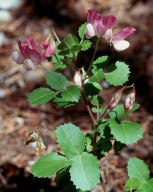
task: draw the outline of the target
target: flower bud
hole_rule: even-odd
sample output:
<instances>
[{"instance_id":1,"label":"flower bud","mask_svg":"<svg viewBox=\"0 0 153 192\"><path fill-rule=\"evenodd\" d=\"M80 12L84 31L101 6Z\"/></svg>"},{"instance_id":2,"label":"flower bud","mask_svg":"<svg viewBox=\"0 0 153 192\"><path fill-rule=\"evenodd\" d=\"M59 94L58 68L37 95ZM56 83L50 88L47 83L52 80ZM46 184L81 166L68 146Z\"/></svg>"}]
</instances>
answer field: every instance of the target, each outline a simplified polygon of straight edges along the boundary
<instances>
[{"instance_id":1,"label":"flower bud","mask_svg":"<svg viewBox=\"0 0 153 192\"><path fill-rule=\"evenodd\" d=\"M79 74L78 73L77 71L74 76L74 81L77 85L81 86L82 84L81 78Z\"/></svg>"},{"instance_id":2,"label":"flower bud","mask_svg":"<svg viewBox=\"0 0 153 192\"><path fill-rule=\"evenodd\" d=\"M129 94L127 96L124 103L124 108L126 112L132 109L135 99L136 91L135 93L135 89L133 86L133 88Z\"/></svg>"},{"instance_id":3,"label":"flower bud","mask_svg":"<svg viewBox=\"0 0 153 192\"><path fill-rule=\"evenodd\" d=\"M112 98L110 102L109 107L110 110L116 107L120 100L123 90L123 88L119 90L118 90Z\"/></svg>"}]
</instances>

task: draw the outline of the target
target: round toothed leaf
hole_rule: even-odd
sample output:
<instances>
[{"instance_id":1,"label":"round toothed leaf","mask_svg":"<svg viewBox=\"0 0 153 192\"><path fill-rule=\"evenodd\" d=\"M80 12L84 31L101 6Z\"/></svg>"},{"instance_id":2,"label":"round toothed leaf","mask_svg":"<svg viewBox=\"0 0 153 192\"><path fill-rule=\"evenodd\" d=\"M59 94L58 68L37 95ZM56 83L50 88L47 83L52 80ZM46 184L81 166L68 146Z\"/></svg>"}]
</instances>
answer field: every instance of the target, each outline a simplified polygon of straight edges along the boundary
<instances>
[{"instance_id":1,"label":"round toothed leaf","mask_svg":"<svg viewBox=\"0 0 153 192\"><path fill-rule=\"evenodd\" d=\"M37 105L45 103L49 101L54 98L55 98L56 94L55 92L47 88L40 88L36 89L29 94L28 97L28 102L31 104Z\"/></svg>"},{"instance_id":2,"label":"round toothed leaf","mask_svg":"<svg viewBox=\"0 0 153 192\"><path fill-rule=\"evenodd\" d=\"M109 125L111 129L111 133L113 134L117 141L121 141L119 142L126 144L131 144L136 142L142 137L143 131L141 127L138 123L134 123L129 121L124 121L120 122L114 119L110 119L112 120L109 120Z\"/></svg>"},{"instance_id":3,"label":"round toothed leaf","mask_svg":"<svg viewBox=\"0 0 153 192\"><path fill-rule=\"evenodd\" d=\"M70 169L70 173L71 179L78 190L79 189L80 189L84 191L89 190L90 190L96 187L96 186L100 181L100 171L98 161L96 157L91 154L85 152L81 155L75 156L72 160L72 164Z\"/></svg>"},{"instance_id":4,"label":"round toothed leaf","mask_svg":"<svg viewBox=\"0 0 153 192\"><path fill-rule=\"evenodd\" d=\"M83 134L80 130L79 128L74 125L70 123L68 124L61 125L57 128L56 133L57 141L67 157L70 158L72 158L74 156L79 155L83 153L85 149L85 138Z\"/></svg>"},{"instance_id":5,"label":"round toothed leaf","mask_svg":"<svg viewBox=\"0 0 153 192\"><path fill-rule=\"evenodd\" d=\"M129 80L128 79L130 73L128 65L123 62L121 62L117 61L116 63L111 65L109 68L109 70L105 73L104 74L107 82L108 82L112 85L113 85L117 86L122 85Z\"/></svg>"},{"instance_id":6,"label":"round toothed leaf","mask_svg":"<svg viewBox=\"0 0 153 192\"><path fill-rule=\"evenodd\" d=\"M46 75L46 81L48 85L52 88L56 90L62 90L66 89L66 88L68 84L68 82L64 75L60 74L62 73L56 73L58 72L50 71L52 72L48 72Z\"/></svg>"},{"instance_id":7,"label":"round toothed leaf","mask_svg":"<svg viewBox=\"0 0 153 192\"><path fill-rule=\"evenodd\" d=\"M142 182L147 179L149 178L149 174L150 174L148 167L144 162L144 161L135 157L134 158L130 158L128 162L128 175L130 178L134 178L140 180Z\"/></svg>"},{"instance_id":8,"label":"round toothed leaf","mask_svg":"<svg viewBox=\"0 0 153 192\"><path fill-rule=\"evenodd\" d=\"M52 176L60 170L65 167L69 166L71 162L65 157L57 154L57 153L54 152L46 155L45 155L36 161L34 165L32 167L31 172L34 176L39 177L43 177L43 178L47 177L51 177Z\"/></svg>"}]
</instances>

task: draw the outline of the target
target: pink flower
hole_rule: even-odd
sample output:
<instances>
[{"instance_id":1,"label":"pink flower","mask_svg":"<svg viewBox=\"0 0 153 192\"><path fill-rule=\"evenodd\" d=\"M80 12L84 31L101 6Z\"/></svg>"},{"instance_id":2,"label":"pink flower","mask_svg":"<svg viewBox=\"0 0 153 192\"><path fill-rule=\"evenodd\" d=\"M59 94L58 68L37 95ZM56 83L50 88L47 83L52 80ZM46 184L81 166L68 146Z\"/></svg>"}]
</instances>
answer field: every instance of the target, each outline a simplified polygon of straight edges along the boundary
<instances>
[{"instance_id":1,"label":"pink flower","mask_svg":"<svg viewBox=\"0 0 153 192\"><path fill-rule=\"evenodd\" d=\"M54 53L56 49L56 44L52 36L51 35L50 33L45 40L41 41L40 46L42 49L46 49L45 50L43 54L43 56L49 58L47 57L51 57Z\"/></svg>"},{"instance_id":2,"label":"pink flower","mask_svg":"<svg viewBox=\"0 0 153 192\"><path fill-rule=\"evenodd\" d=\"M136 29L131 27L127 27L123 29L119 32L114 35L113 34L111 29L107 30L107 32L105 34L105 39L111 43L115 49L115 50L120 51L122 51L126 49L130 46L130 44L127 40L123 40L127 37L136 31Z\"/></svg>"},{"instance_id":3,"label":"pink flower","mask_svg":"<svg viewBox=\"0 0 153 192\"><path fill-rule=\"evenodd\" d=\"M132 109L135 99L136 91L135 93L135 89L133 86L133 88L129 94L127 96L125 100L124 107L125 111L128 111Z\"/></svg>"},{"instance_id":4,"label":"pink flower","mask_svg":"<svg viewBox=\"0 0 153 192\"><path fill-rule=\"evenodd\" d=\"M114 16L111 16L103 17L94 10L88 10L87 15L87 25L85 31L87 39L88 38L90 38L96 35L97 36L104 36L108 29L112 29L113 26L116 19Z\"/></svg>"},{"instance_id":5,"label":"pink flower","mask_svg":"<svg viewBox=\"0 0 153 192\"><path fill-rule=\"evenodd\" d=\"M116 19L114 16L111 16L103 17L94 10L89 10L87 13L87 25L85 30L86 38L89 38L87 39L94 37L94 36L103 37L111 44L112 44L116 51L122 51L126 49L130 46L130 43L124 39L136 31L136 29L131 27L127 27L122 30L116 34L114 36L112 30L112 29Z\"/></svg>"},{"instance_id":6,"label":"pink flower","mask_svg":"<svg viewBox=\"0 0 153 192\"><path fill-rule=\"evenodd\" d=\"M18 64L23 64L27 70L35 69L35 65L37 65L41 63L42 59L42 55L41 51L39 47L34 41L32 38L33 37L28 36L30 37L27 37L25 45L22 45L21 40L17 41L18 45L20 51L13 51L12 56L13 60Z\"/></svg>"}]
</instances>

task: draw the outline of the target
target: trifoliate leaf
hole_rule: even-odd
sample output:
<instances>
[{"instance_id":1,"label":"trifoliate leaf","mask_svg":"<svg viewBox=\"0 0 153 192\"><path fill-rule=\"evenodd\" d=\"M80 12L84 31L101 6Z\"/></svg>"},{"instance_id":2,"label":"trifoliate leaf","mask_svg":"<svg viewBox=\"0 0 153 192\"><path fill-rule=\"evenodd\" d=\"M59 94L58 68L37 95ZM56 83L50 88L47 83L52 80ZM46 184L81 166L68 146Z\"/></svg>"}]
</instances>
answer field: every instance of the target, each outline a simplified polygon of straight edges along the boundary
<instances>
[{"instance_id":1,"label":"trifoliate leaf","mask_svg":"<svg viewBox=\"0 0 153 192\"><path fill-rule=\"evenodd\" d=\"M62 92L60 96L59 96L54 99L54 103L55 103L60 106L65 107L67 107L73 105L77 102L79 101L81 95L80 91L80 87L76 86L77 85L73 85L69 87L67 87L67 89Z\"/></svg>"},{"instance_id":2,"label":"trifoliate leaf","mask_svg":"<svg viewBox=\"0 0 153 192\"><path fill-rule=\"evenodd\" d=\"M56 95L56 93L51 90L47 88L39 88L37 89L36 89L29 94L28 97L28 101L31 105L32 104L36 105L45 103L49 101L55 97Z\"/></svg>"},{"instance_id":3,"label":"trifoliate leaf","mask_svg":"<svg viewBox=\"0 0 153 192\"><path fill-rule=\"evenodd\" d=\"M125 190L128 191L132 191L138 189L141 183L140 182L140 181L134 178L129 178L131 179L128 179L124 187Z\"/></svg>"},{"instance_id":4,"label":"trifoliate leaf","mask_svg":"<svg viewBox=\"0 0 153 192\"><path fill-rule=\"evenodd\" d=\"M149 178L149 172L150 174L148 167L144 162L144 161L140 159L133 157L135 158L130 158L128 162L128 175L130 178L134 178L140 180L141 183L145 181L145 180Z\"/></svg>"},{"instance_id":5,"label":"trifoliate leaf","mask_svg":"<svg viewBox=\"0 0 153 192\"><path fill-rule=\"evenodd\" d=\"M140 125L138 123L134 123L129 121L125 121L119 122L114 119L110 119L109 121L109 125L111 129L111 133L113 134L117 141L121 141L119 142L126 144L131 144L137 142L142 136L143 132Z\"/></svg>"},{"instance_id":6,"label":"trifoliate leaf","mask_svg":"<svg viewBox=\"0 0 153 192\"><path fill-rule=\"evenodd\" d=\"M98 161L95 156L86 152L85 152L81 155L75 156L72 160L73 162L70 169L71 180L72 180L77 189L80 189L84 191L93 189L94 188L95 188L100 181L100 171L98 163Z\"/></svg>"},{"instance_id":7,"label":"trifoliate leaf","mask_svg":"<svg viewBox=\"0 0 153 192\"><path fill-rule=\"evenodd\" d=\"M80 44L82 48L80 49L83 51L84 51L88 50L91 46L91 44L92 44L90 40L83 40L85 41L81 42L81 44Z\"/></svg>"},{"instance_id":8,"label":"trifoliate leaf","mask_svg":"<svg viewBox=\"0 0 153 192\"><path fill-rule=\"evenodd\" d=\"M117 86L122 85L127 81L128 81L128 77L130 72L129 69L128 65L127 65L123 62L119 62L118 60L115 64L111 65L111 66L107 72L107 73L104 74L107 82L108 82L112 85L113 85Z\"/></svg>"},{"instance_id":9,"label":"trifoliate leaf","mask_svg":"<svg viewBox=\"0 0 153 192\"><path fill-rule=\"evenodd\" d=\"M80 26L78 31L79 35L80 38L83 39L85 34L86 23L85 23Z\"/></svg>"},{"instance_id":10,"label":"trifoliate leaf","mask_svg":"<svg viewBox=\"0 0 153 192\"><path fill-rule=\"evenodd\" d=\"M49 86L52 86L50 87L56 90L60 90L58 91L62 90L66 89L66 88L68 84L68 82L64 75L60 74L62 73L56 73L58 72L50 71L52 72L48 72L46 75L46 81Z\"/></svg>"},{"instance_id":11,"label":"trifoliate leaf","mask_svg":"<svg viewBox=\"0 0 153 192\"><path fill-rule=\"evenodd\" d=\"M32 167L31 172L34 176L39 177L50 177L52 176L57 172L63 168L69 166L71 162L72 161L68 161L66 157L59 155L58 154L53 152L53 153L45 155L36 161L36 162Z\"/></svg>"},{"instance_id":12,"label":"trifoliate leaf","mask_svg":"<svg viewBox=\"0 0 153 192\"><path fill-rule=\"evenodd\" d=\"M65 154L68 158L72 158L73 156L80 155L84 152L85 148L85 138L83 134L82 133L79 128L74 125L70 123L68 124L61 125L57 128L56 133L57 140L61 148L64 152Z\"/></svg>"}]
</instances>

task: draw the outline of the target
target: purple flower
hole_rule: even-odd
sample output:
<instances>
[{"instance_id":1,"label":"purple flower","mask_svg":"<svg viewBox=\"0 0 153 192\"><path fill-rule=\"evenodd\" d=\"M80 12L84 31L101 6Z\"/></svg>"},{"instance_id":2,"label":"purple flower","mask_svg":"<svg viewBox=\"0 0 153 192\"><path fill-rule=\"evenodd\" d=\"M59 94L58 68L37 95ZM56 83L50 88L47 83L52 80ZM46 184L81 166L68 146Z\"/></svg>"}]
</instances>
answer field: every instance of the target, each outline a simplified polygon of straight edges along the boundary
<instances>
[{"instance_id":1,"label":"purple flower","mask_svg":"<svg viewBox=\"0 0 153 192\"><path fill-rule=\"evenodd\" d=\"M111 44L112 44L116 51L122 51L126 49L130 46L130 43L124 39L136 31L136 29L131 27L127 27L122 30L116 34L114 36L112 30L112 29L116 19L114 16L111 16L103 17L94 10L88 10L87 15L87 25L85 31L86 36L88 39L94 37L94 36L103 37Z\"/></svg>"},{"instance_id":2,"label":"purple flower","mask_svg":"<svg viewBox=\"0 0 153 192\"><path fill-rule=\"evenodd\" d=\"M107 32L105 34L105 39L111 43L115 49L115 50L120 51L122 51L126 49L130 46L130 44L127 40L123 40L127 37L136 31L136 29L131 27L127 27L123 29L119 32L114 35L113 34L111 29L107 30Z\"/></svg>"},{"instance_id":3,"label":"purple flower","mask_svg":"<svg viewBox=\"0 0 153 192\"><path fill-rule=\"evenodd\" d=\"M104 36L108 29L112 29L113 26L116 19L114 16L111 16L103 17L94 10L88 10L87 15L87 24L85 32L86 33L86 37L89 38L90 38L96 35L97 36Z\"/></svg>"},{"instance_id":4,"label":"purple flower","mask_svg":"<svg viewBox=\"0 0 153 192\"><path fill-rule=\"evenodd\" d=\"M22 45L22 43L19 39L19 41L17 41L18 45L20 51L13 51L12 56L13 60L18 64L23 64L27 70L35 69L35 65L37 65L41 63L42 59L42 55L41 51L39 47L34 41L32 38L33 37L28 36L30 37L27 37L25 45Z\"/></svg>"}]
</instances>

